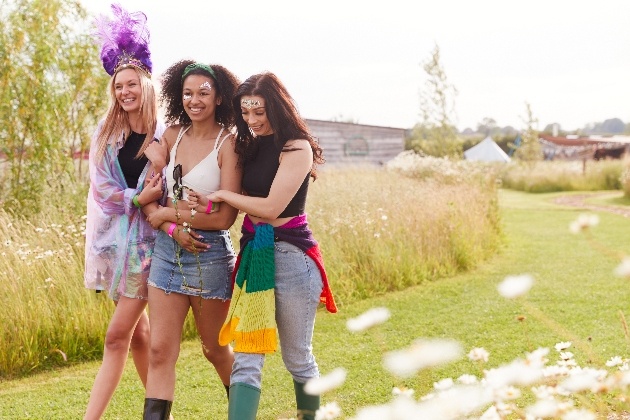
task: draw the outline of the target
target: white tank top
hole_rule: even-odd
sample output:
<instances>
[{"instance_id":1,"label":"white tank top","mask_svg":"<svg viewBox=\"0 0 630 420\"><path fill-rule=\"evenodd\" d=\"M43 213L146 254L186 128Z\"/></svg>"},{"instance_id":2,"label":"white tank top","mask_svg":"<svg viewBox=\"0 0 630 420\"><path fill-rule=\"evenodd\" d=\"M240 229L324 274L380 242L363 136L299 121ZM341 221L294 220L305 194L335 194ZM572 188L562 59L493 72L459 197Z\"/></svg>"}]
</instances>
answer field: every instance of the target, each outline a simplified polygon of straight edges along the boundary
<instances>
[{"instance_id":1,"label":"white tank top","mask_svg":"<svg viewBox=\"0 0 630 420\"><path fill-rule=\"evenodd\" d=\"M187 187L203 195L207 195L219 189L220 185L220 169L218 165L218 154L220 149L226 138L230 136L229 131L221 140L220 137L224 130L222 127L215 141L213 150L187 173L182 176L182 184ZM174 198L173 189L175 182L173 172L175 166L177 148L183 135L191 126L181 127L175 143L170 152L170 159L166 168L167 196L170 198ZM183 194L183 199L187 201L187 191L184 187Z\"/></svg>"}]
</instances>

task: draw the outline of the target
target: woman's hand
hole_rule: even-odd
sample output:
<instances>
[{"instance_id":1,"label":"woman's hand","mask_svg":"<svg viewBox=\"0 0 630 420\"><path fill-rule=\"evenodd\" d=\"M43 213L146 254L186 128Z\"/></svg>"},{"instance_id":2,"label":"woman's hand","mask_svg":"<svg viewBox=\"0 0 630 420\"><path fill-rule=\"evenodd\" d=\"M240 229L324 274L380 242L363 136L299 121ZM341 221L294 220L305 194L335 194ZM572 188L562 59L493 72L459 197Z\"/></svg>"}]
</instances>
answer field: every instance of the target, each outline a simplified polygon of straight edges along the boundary
<instances>
[{"instance_id":1,"label":"woman's hand","mask_svg":"<svg viewBox=\"0 0 630 420\"><path fill-rule=\"evenodd\" d=\"M203 237L193 230L186 232L179 225L173 233L173 237L178 243L181 247L187 251L192 253L197 252L203 252L209 249L210 245L200 241Z\"/></svg>"},{"instance_id":2,"label":"woman's hand","mask_svg":"<svg viewBox=\"0 0 630 420\"><path fill-rule=\"evenodd\" d=\"M167 221L167 220L164 214L165 208L161 206L159 206L157 210L152 212L147 216L147 220L151 225L154 229L159 229L162 224L163 223Z\"/></svg>"},{"instance_id":3,"label":"woman's hand","mask_svg":"<svg viewBox=\"0 0 630 420\"><path fill-rule=\"evenodd\" d=\"M163 195L162 188L162 178L160 173L155 174L149 179L145 181L145 185L138 197L138 202L143 206L152 202L159 200Z\"/></svg>"},{"instance_id":4,"label":"woman's hand","mask_svg":"<svg viewBox=\"0 0 630 420\"><path fill-rule=\"evenodd\" d=\"M156 139L150 143L147 147L144 152L145 155L155 168L156 172L161 172L163 168L167 165L168 149L166 140L163 137L160 141Z\"/></svg>"},{"instance_id":5,"label":"woman's hand","mask_svg":"<svg viewBox=\"0 0 630 420\"><path fill-rule=\"evenodd\" d=\"M188 204L189 210L195 210L199 212L205 212L207 206L209 201L206 197L193 190L188 190Z\"/></svg>"}]
</instances>

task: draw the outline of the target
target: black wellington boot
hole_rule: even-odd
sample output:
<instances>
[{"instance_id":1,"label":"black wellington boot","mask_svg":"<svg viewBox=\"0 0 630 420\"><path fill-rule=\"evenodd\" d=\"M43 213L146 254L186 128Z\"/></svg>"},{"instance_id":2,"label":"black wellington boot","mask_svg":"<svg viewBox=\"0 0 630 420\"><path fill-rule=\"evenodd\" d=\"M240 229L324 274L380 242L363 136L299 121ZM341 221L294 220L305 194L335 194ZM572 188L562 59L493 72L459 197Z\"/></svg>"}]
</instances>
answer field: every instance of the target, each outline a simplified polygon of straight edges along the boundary
<instances>
[{"instance_id":1,"label":"black wellington boot","mask_svg":"<svg viewBox=\"0 0 630 420\"><path fill-rule=\"evenodd\" d=\"M143 415L143 420L168 420L170 415L172 405L172 401L165 400L161 399L149 398L145 398L144 410Z\"/></svg>"}]
</instances>

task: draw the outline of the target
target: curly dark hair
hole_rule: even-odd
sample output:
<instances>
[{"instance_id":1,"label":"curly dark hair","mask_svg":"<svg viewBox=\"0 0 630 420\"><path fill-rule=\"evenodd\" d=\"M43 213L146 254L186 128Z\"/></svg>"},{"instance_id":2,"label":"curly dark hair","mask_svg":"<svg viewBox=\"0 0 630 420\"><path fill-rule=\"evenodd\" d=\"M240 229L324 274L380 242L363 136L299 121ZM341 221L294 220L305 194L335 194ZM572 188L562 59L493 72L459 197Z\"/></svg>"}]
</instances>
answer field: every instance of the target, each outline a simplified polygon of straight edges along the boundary
<instances>
[{"instance_id":1,"label":"curly dark hair","mask_svg":"<svg viewBox=\"0 0 630 420\"><path fill-rule=\"evenodd\" d=\"M188 65L197 63L195 61L186 59L177 62L170 66L164 73L162 77L162 87L159 98L160 104L165 107L165 116L167 124L177 124L188 125L192 122L187 114L183 105L183 86L184 78L182 78L184 71ZM221 97L221 104L216 106L215 117L217 122L225 127L231 127L235 124L236 116L235 109L240 110L240 106L234 109L232 99L239 84L240 80L231 72L223 66L215 64L208 65L216 75L211 74L207 71L200 67L195 68L186 74L186 78L190 75L196 74L210 77L215 80L215 84L217 97Z\"/></svg>"},{"instance_id":2,"label":"curly dark hair","mask_svg":"<svg viewBox=\"0 0 630 420\"><path fill-rule=\"evenodd\" d=\"M241 110L241 96L259 96L265 99L265 109L269 122L274 133L274 141L284 152L295 150L284 147L287 141L295 139L306 139L309 143L313 152L313 164L311 174L312 178L317 179L316 166L325 162L323 151L317 139L311 133L305 121L300 115L295 102L284 85L274 73L268 72L263 72L249 77L239 86L232 100L234 109ZM241 166L249 159L257 148L254 136L239 111L236 118L237 132L235 150L239 156L238 161Z\"/></svg>"}]
</instances>

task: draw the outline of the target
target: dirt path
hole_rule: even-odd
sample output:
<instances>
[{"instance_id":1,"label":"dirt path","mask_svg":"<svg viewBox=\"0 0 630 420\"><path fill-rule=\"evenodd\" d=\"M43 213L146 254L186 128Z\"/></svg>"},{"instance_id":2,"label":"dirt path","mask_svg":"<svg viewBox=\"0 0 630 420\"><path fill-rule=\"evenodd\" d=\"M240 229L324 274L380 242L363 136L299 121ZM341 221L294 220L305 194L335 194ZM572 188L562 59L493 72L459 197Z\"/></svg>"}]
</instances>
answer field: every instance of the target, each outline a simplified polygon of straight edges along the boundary
<instances>
[{"instance_id":1,"label":"dirt path","mask_svg":"<svg viewBox=\"0 0 630 420\"><path fill-rule=\"evenodd\" d=\"M585 199L596 197L610 195L609 191L604 193L593 193L574 195L568 195L555 198L554 203L567 206L578 207L586 210L599 211L604 211L620 215L624 217L630 217L630 207L615 206L609 205L587 203Z\"/></svg>"}]
</instances>

